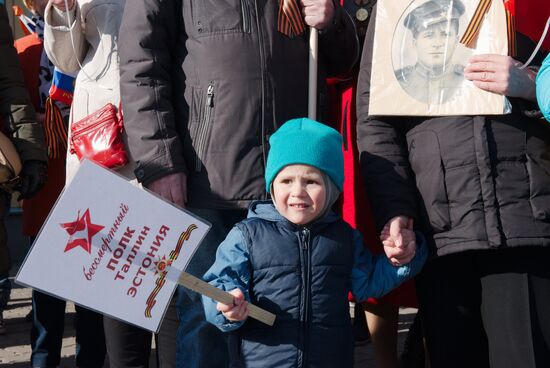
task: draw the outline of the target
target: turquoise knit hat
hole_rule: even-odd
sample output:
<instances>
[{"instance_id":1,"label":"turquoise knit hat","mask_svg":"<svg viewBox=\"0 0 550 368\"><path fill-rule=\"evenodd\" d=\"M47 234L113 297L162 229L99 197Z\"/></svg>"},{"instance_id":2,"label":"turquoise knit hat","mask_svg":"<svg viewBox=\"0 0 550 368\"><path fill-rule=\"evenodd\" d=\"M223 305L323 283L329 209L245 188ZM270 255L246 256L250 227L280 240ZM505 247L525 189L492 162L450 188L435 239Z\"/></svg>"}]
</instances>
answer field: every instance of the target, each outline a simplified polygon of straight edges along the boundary
<instances>
[{"instance_id":1,"label":"turquoise knit hat","mask_svg":"<svg viewBox=\"0 0 550 368\"><path fill-rule=\"evenodd\" d=\"M536 91L537 99L540 110L543 114L547 121L550 122L550 53L544 60L540 69L537 74L536 79Z\"/></svg>"},{"instance_id":2,"label":"turquoise knit hat","mask_svg":"<svg viewBox=\"0 0 550 368\"><path fill-rule=\"evenodd\" d=\"M285 166L293 164L303 164L312 166L327 174L341 192L344 178L342 144L342 137L335 129L307 118L288 120L269 138L270 148L267 160L265 176L266 186L266 191L270 191L271 184L276 176Z\"/></svg>"}]
</instances>

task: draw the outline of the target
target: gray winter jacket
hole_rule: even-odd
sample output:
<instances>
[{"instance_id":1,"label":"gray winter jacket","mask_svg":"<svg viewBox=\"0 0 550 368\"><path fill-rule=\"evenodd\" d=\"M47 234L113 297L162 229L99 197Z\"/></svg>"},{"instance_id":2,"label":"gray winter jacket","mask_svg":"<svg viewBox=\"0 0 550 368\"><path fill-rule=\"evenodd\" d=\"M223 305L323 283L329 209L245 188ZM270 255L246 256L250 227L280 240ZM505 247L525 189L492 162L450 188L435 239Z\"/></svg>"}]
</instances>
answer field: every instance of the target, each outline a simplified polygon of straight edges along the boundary
<instances>
[{"instance_id":1,"label":"gray winter jacket","mask_svg":"<svg viewBox=\"0 0 550 368\"><path fill-rule=\"evenodd\" d=\"M307 111L308 42L307 33L291 39L277 31L278 0L165 0L144 0L126 6L120 33L121 91L130 151L137 161L136 178L146 184L170 173L183 172L187 173L189 206L205 208L246 208L252 200L265 198L264 170L269 135L287 119L305 116ZM353 23L335 0L336 14L334 23L319 35L319 111L325 107L324 78L346 73L358 59L358 44Z\"/></svg>"},{"instance_id":2,"label":"gray winter jacket","mask_svg":"<svg viewBox=\"0 0 550 368\"><path fill-rule=\"evenodd\" d=\"M9 132L13 137L13 141L22 161L36 160L47 162L47 153L43 128L36 120L35 112L24 83L24 78L19 63L16 50L13 45L13 39L8 19L8 15L4 5L0 5L0 121L4 132Z\"/></svg>"}]
</instances>

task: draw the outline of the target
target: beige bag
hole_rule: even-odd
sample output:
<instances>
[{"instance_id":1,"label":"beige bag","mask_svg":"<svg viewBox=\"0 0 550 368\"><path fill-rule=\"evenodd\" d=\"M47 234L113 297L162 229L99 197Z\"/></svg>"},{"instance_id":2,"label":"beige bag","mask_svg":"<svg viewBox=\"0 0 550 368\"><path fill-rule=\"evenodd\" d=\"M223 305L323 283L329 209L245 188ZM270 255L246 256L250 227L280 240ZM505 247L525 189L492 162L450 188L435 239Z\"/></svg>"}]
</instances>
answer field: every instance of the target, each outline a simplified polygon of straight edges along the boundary
<instances>
[{"instance_id":1,"label":"beige bag","mask_svg":"<svg viewBox=\"0 0 550 368\"><path fill-rule=\"evenodd\" d=\"M22 165L19 155L11 139L0 131L0 188L9 192L12 192L19 179L18 175L21 171Z\"/></svg>"}]
</instances>

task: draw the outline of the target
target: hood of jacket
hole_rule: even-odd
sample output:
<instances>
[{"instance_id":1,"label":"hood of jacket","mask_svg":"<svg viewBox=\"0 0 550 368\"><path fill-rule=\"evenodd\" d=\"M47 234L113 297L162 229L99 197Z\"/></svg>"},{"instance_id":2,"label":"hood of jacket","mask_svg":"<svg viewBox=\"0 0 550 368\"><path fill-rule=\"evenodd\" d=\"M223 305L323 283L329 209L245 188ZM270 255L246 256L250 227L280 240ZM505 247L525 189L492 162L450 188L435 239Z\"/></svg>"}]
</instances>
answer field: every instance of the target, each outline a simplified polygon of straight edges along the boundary
<instances>
[{"instance_id":1,"label":"hood of jacket","mask_svg":"<svg viewBox=\"0 0 550 368\"><path fill-rule=\"evenodd\" d=\"M260 218L264 220L275 222L282 222L287 224L290 226L297 228L305 227L310 228L326 225L336 221L340 218L334 211L330 209L321 217L309 224L305 225L298 225L291 222L279 213L271 200L264 201L253 201L248 210L247 218Z\"/></svg>"}]
</instances>

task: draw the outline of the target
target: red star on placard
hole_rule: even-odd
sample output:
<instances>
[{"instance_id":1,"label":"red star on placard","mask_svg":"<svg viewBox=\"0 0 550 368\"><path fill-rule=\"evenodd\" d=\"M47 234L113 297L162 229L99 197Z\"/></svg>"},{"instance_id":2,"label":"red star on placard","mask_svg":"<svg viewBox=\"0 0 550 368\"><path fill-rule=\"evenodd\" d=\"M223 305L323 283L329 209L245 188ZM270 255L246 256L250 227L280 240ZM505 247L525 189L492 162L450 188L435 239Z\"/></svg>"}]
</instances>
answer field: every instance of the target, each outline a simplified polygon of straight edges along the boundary
<instances>
[{"instance_id":1,"label":"red star on placard","mask_svg":"<svg viewBox=\"0 0 550 368\"><path fill-rule=\"evenodd\" d=\"M91 223L90 212L88 208L80 218L79 215L80 211L77 215L77 220L72 222L65 223L61 223L60 226L65 229L70 236L65 249L64 252L66 252L76 247L81 247L90 254L91 252L91 238L105 227L100 225ZM86 237L72 238L76 233L84 231L86 229Z\"/></svg>"}]
</instances>

